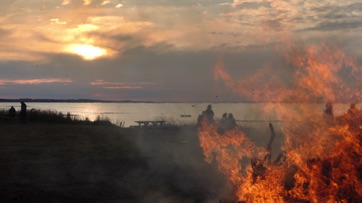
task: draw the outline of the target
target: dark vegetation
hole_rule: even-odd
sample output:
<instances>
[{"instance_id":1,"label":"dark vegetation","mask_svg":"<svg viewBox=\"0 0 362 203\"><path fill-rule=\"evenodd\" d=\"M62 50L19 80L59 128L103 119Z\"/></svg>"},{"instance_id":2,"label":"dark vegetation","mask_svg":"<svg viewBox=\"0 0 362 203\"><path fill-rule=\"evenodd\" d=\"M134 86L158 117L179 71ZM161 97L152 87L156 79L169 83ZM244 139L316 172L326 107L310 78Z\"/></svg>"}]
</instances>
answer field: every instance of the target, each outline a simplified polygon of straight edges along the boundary
<instances>
[{"instance_id":1,"label":"dark vegetation","mask_svg":"<svg viewBox=\"0 0 362 203\"><path fill-rule=\"evenodd\" d=\"M218 201L219 197L228 188L223 188L225 181L214 165L209 165L204 162L195 127L191 126L143 129L131 128L121 128L113 125L106 119L99 118L95 121L83 120L78 119L70 114L64 114L57 112L33 110L28 112L26 121L22 122L16 118L10 121L6 119L7 112L1 112L0 131L0 202L199 202Z\"/></svg>"}]
</instances>

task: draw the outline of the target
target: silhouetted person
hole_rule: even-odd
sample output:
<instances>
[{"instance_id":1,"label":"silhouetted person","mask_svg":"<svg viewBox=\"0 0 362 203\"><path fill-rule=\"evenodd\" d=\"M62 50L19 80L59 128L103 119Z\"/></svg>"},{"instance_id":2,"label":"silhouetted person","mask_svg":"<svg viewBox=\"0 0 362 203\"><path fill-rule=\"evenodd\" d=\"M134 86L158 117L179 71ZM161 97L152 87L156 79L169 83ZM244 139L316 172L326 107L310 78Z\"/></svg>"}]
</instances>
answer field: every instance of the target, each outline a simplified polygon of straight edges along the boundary
<instances>
[{"instance_id":1,"label":"silhouetted person","mask_svg":"<svg viewBox=\"0 0 362 203\"><path fill-rule=\"evenodd\" d=\"M23 102L21 102L21 107L20 116L20 120L24 122L26 121L27 113L27 109L26 111L27 107L26 104Z\"/></svg>"},{"instance_id":2,"label":"silhouetted person","mask_svg":"<svg viewBox=\"0 0 362 203\"><path fill-rule=\"evenodd\" d=\"M237 126L236 121L234 118L232 113L229 113L227 119L226 124L227 122L227 128L228 130L231 129L235 128Z\"/></svg>"},{"instance_id":3,"label":"silhouetted person","mask_svg":"<svg viewBox=\"0 0 362 203\"><path fill-rule=\"evenodd\" d=\"M359 109L357 108L355 103L353 103L350 105L350 109L348 110L348 114L351 116L357 115L359 113Z\"/></svg>"},{"instance_id":4,"label":"silhouetted person","mask_svg":"<svg viewBox=\"0 0 362 203\"><path fill-rule=\"evenodd\" d=\"M208 105L206 111L205 109L205 114L204 116L207 122L212 123L214 122L214 113L212 109L212 106L210 105Z\"/></svg>"},{"instance_id":5,"label":"silhouetted person","mask_svg":"<svg viewBox=\"0 0 362 203\"><path fill-rule=\"evenodd\" d=\"M333 108L333 104L331 102L327 102L325 106L326 108L324 112L324 116L325 120L329 123L332 123L334 121Z\"/></svg>"},{"instance_id":6,"label":"silhouetted person","mask_svg":"<svg viewBox=\"0 0 362 203\"><path fill-rule=\"evenodd\" d=\"M223 134L225 132L227 125L227 113L225 112L222 116L222 118L219 125L218 132L219 134Z\"/></svg>"},{"instance_id":7,"label":"silhouetted person","mask_svg":"<svg viewBox=\"0 0 362 203\"><path fill-rule=\"evenodd\" d=\"M200 127L205 116L205 111L204 111L198 116L197 121L197 126Z\"/></svg>"},{"instance_id":8,"label":"silhouetted person","mask_svg":"<svg viewBox=\"0 0 362 203\"><path fill-rule=\"evenodd\" d=\"M333 112L333 104L331 102L327 102L325 106L326 108L324 112L325 116L330 117L334 117Z\"/></svg>"},{"instance_id":9,"label":"silhouetted person","mask_svg":"<svg viewBox=\"0 0 362 203\"><path fill-rule=\"evenodd\" d=\"M222 116L222 118L220 122L220 127L224 128L226 124L227 120L227 113L225 112Z\"/></svg>"},{"instance_id":10,"label":"silhouetted person","mask_svg":"<svg viewBox=\"0 0 362 203\"><path fill-rule=\"evenodd\" d=\"M16 111L14 107L12 105L8 112L8 116L6 118L5 116L5 121L11 122L15 117L16 115Z\"/></svg>"},{"instance_id":11,"label":"silhouetted person","mask_svg":"<svg viewBox=\"0 0 362 203\"><path fill-rule=\"evenodd\" d=\"M10 107L8 114L9 112L9 118L11 119L15 117L16 115L16 111L14 107L12 105L11 108Z\"/></svg>"}]
</instances>

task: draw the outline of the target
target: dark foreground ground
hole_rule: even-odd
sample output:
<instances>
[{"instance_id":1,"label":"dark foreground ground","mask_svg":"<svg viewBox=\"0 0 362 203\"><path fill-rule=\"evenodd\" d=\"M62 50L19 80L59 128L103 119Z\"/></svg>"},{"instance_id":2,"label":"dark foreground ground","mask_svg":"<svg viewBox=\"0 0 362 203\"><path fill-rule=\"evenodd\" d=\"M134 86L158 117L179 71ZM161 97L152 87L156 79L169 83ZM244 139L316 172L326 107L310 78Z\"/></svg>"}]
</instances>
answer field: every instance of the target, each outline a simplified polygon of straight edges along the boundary
<instances>
[{"instance_id":1,"label":"dark foreground ground","mask_svg":"<svg viewBox=\"0 0 362 203\"><path fill-rule=\"evenodd\" d=\"M24 124L20 123L0 124L0 202L218 202L219 198L227 194L228 189L224 187L225 181L214 165L210 165L204 162L195 127L180 127L149 129L128 129L111 126L102 126L67 123L53 123L36 122Z\"/></svg>"}]
</instances>

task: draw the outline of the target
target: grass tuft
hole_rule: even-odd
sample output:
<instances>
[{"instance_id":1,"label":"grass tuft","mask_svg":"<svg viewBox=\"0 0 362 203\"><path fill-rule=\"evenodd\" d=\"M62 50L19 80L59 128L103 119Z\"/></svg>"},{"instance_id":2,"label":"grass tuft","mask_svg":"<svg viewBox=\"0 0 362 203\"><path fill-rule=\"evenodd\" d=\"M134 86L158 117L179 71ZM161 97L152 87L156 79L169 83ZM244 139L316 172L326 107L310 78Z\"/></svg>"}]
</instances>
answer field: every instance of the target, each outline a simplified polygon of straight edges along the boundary
<instances>
[{"instance_id":1,"label":"grass tuft","mask_svg":"<svg viewBox=\"0 0 362 203\"><path fill-rule=\"evenodd\" d=\"M108 126L113 125L110 120L110 119L106 117L100 117L99 115L95 121L91 121L87 118L83 120L81 119L77 116L69 112L66 114L60 112L48 110L31 109L30 111L27 111L27 115L25 121L21 121L20 116L21 115L17 114L16 117L10 119L8 115L8 111L4 110L0 110L0 119L1 117L0 123L13 123L32 122L55 123L64 123L85 124L97 125Z\"/></svg>"}]
</instances>

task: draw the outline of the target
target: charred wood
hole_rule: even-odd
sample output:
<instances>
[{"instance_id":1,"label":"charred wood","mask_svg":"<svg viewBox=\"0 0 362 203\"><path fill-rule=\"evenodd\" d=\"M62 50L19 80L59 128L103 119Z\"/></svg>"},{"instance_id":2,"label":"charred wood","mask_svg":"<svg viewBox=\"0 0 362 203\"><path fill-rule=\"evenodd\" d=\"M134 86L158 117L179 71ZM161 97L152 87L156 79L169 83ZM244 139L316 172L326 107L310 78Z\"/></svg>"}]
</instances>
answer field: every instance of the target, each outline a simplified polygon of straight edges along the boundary
<instances>
[{"instance_id":1,"label":"charred wood","mask_svg":"<svg viewBox=\"0 0 362 203\"><path fill-rule=\"evenodd\" d=\"M251 159L252 173L252 178L254 184L258 178L263 179L265 178L266 168L263 163L263 161L254 157L254 158Z\"/></svg>"},{"instance_id":2,"label":"charred wood","mask_svg":"<svg viewBox=\"0 0 362 203\"><path fill-rule=\"evenodd\" d=\"M269 126L271 133L271 135L269 141L267 145L267 154L264 158L264 161L268 161L266 162L270 164L271 162L271 156L272 144L274 140L275 136L275 133L273 125L270 123L269 122Z\"/></svg>"}]
</instances>

